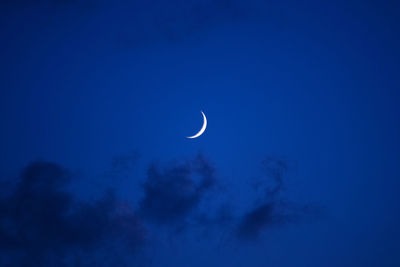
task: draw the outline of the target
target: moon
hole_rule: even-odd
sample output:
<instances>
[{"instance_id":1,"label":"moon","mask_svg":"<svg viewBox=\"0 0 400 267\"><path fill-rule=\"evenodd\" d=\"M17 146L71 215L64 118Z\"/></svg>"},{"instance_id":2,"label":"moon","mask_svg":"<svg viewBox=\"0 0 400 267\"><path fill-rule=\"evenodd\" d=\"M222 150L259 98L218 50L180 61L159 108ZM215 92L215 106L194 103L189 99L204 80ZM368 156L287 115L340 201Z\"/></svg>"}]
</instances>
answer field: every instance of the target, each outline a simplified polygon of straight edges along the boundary
<instances>
[{"instance_id":1,"label":"moon","mask_svg":"<svg viewBox=\"0 0 400 267\"><path fill-rule=\"evenodd\" d=\"M187 138L192 139L196 138L202 135L204 132L207 126L207 119L204 113L202 112L204 111L201 111L203 118L203 125L199 132L196 134L192 136L187 137Z\"/></svg>"}]
</instances>

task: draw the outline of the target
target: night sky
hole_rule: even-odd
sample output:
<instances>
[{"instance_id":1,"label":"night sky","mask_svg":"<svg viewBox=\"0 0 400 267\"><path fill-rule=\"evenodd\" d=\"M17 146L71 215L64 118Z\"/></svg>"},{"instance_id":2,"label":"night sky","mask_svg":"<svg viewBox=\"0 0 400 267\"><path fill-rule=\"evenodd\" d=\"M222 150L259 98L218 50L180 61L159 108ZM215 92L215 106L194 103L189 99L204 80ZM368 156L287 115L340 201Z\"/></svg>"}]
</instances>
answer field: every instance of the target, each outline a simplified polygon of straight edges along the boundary
<instances>
[{"instance_id":1,"label":"night sky","mask_svg":"<svg viewBox=\"0 0 400 267\"><path fill-rule=\"evenodd\" d=\"M348 1L170 0L133 1L81 0L1 0L0 6L0 266L47 266L238 267L337 267L400 266L400 4L396 1ZM208 125L203 135L194 139L186 139L201 129L202 120L201 110L207 115Z\"/></svg>"}]
</instances>

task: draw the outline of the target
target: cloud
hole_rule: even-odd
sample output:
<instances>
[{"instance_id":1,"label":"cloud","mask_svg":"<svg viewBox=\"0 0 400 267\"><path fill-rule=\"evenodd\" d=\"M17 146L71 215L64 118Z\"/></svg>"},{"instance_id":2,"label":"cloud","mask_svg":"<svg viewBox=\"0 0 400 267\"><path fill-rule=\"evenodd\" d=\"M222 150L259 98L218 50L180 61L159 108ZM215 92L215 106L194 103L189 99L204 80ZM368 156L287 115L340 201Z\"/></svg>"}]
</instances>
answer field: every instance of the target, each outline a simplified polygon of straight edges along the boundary
<instances>
[{"instance_id":1,"label":"cloud","mask_svg":"<svg viewBox=\"0 0 400 267\"><path fill-rule=\"evenodd\" d=\"M266 192L264 192L268 195L274 196L279 193L284 189L284 180L283 180L285 172L287 172L288 168L288 164L285 160L271 157L267 157L262 161L262 165L265 171L266 171L267 177L272 178L272 179L275 184L272 188L266 188Z\"/></svg>"},{"instance_id":2,"label":"cloud","mask_svg":"<svg viewBox=\"0 0 400 267\"><path fill-rule=\"evenodd\" d=\"M257 189L263 187L263 195L252 208L251 208L240 218L239 223L236 229L236 236L241 240L255 240L259 238L266 229L276 226L280 226L289 223L299 222L307 218L315 218L321 215L322 211L319 206L311 204L300 204L284 200L282 196L282 192L285 188L284 183L284 175L288 169L288 165L287 161L277 158L269 157L262 161L263 168L266 172L265 180L267 180L257 184Z\"/></svg>"},{"instance_id":3,"label":"cloud","mask_svg":"<svg viewBox=\"0 0 400 267\"><path fill-rule=\"evenodd\" d=\"M17 182L1 182L8 187L0 195L0 263L6 266L116 266L136 263L148 246L161 244L171 237L171 229L175 238L183 238L189 236L202 239L217 247L225 238L251 241L259 239L266 229L310 218L318 214L318 210L311 204L304 205L283 200L284 178L288 165L285 161L272 158L263 161L266 182L259 185L264 194L249 208L239 214L234 197L224 197L218 186L215 167L203 156L199 156L176 163L162 164L152 163L148 168L147 174L141 188L143 192L136 209L132 209L132 204L119 198L114 191L109 190L96 200L91 202L83 202L68 190L74 176L67 170L57 164L48 162L34 162L23 169ZM120 156L113 161L116 173L130 169L136 160L136 156ZM187 233L178 237L175 234L183 230Z\"/></svg>"},{"instance_id":4,"label":"cloud","mask_svg":"<svg viewBox=\"0 0 400 267\"><path fill-rule=\"evenodd\" d=\"M113 245L115 250L128 250L133 253L146 242L146 229L142 223L129 206L118 200L112 192L107 193L100 199L93 203L86 203L78 202L71 193L67 193L67 187L72 178L69 172L56 164L47 162L35 162L26 167L21 174L19 182L12 193L0 199L0 258L3 262L7 262L11 266L60 266L71 258L76 260L77 255L84 255L84 258L92 257L100 247Z\"/></svg>"},{"instance_id":5,"label":"cloud","mask_svg":"<svg viewBox=\"0 0 400 267\"><path fill-rule=\"evenodd\" d=\"M196 208L203 197L215 184L215 171L211 164L202 156L200 155L193 160L190 160L182 164L168 166L163 169L156 164L152 164L148 169L147 178L143 185L144 193L144 197L140 203L139 213L147 220L160 224L167 224L183 222L188 215Z\"/></svg>"},{"instance_id":6,"label":"cloud","mask_svg":"<svg viewBox=\"0 0 400 267\"><path fill-rule=\"evenodd\" d=\"M238 227L237 234L240 239L254 239L258 237L264 228L268 226L279 224L285 221L285 217L279 213L276 209L275 203L265 203L257 207L256 207L244 215L244 216Z\"/></svg>"}]
</instances>

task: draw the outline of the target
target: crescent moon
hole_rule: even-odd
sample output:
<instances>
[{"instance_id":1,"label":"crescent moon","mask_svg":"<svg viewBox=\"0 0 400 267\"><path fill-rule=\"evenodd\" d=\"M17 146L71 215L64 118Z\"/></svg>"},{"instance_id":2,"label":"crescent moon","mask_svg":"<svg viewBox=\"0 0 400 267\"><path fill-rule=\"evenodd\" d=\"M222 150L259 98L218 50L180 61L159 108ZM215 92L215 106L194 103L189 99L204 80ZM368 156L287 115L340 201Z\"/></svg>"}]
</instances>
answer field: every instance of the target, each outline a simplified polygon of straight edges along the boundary
<instances>
[{"instance_id":1,"label":"crescent moon","mask_svg":"<svg viewBox=\"0 0 400 267\"><path fill-rule=\"evenodd\" d=\"M205 114L204 115L203 111L201 111L203 118L203 125L202 127L198 133L192 136L186 137L192 139L193 139L198 137L202 135L204 132L207 126L207 120Z\"/></svg>"}]
</instances>

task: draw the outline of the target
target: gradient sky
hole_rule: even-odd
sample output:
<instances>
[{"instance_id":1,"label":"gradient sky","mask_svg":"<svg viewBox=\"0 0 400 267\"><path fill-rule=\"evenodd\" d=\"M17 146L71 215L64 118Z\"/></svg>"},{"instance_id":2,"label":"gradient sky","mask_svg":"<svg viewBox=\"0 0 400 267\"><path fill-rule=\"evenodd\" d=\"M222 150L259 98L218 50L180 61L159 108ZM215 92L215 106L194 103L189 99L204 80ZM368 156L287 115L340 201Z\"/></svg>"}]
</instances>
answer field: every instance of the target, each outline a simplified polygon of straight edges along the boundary
<instances>
[{"instance_id":1,"label":"gradient sky","mask_svg":"<svg viewBox=\"0 0 400 267\"><path fill-rule=\"evenodd\" d=\"M0 261L11 266L83 266L119 266L281 266L400 266L400 181L400 78L400 37L399 4L394 1L282 1L234 0L172 1L8 0L0 2L0 171L2 187L0 202ZM104 227L96 228L101 240L85 234L76 221L91 228L105 217ZM202 126L201 109L208 117L208 127L201 137L191 140L184 137L195 134ZM57 202L65 197L64 205L52 207L45 217L39 211L46 209L48 200ZM71 228L77 239L67 241L60 231ZM111 242L117 242L117 257L104 247ZM56 220L61 223L52 233L46 232ZM118 241L121 236L128 237L130 246ZM114 191L111 202L107 197L110 187ZM43 193L50 198L45 201L39 196ZM66 171L69 183L62 182Z\"/></svg>"}]
</instances>

